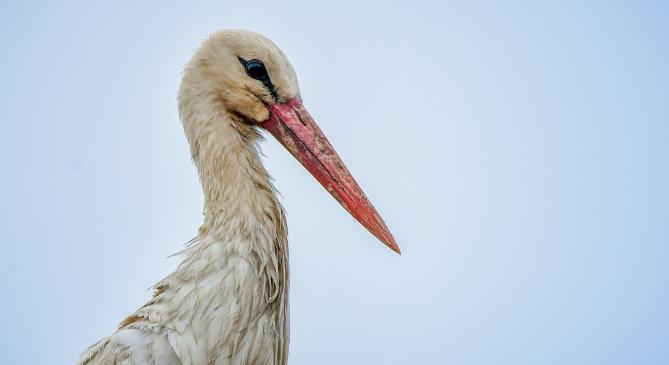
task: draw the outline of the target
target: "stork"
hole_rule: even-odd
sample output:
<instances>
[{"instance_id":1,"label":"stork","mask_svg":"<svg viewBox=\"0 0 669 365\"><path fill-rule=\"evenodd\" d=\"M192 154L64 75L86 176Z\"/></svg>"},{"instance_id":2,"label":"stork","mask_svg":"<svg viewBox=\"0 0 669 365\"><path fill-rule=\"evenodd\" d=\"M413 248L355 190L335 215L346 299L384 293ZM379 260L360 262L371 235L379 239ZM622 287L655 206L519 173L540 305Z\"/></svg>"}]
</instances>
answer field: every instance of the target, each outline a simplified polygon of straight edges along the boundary
<instances>
[{"instance_id":1,"label":"stork","mask_svg":"<svg viewBox=\"0 0 669 365\"><path fill-rule=\"evenodd\" d=\"M399 254L399 248L384 222L346 168L333 148L302 104L295 72L283 52L271 41L256 33L243 30L224 30L211 35L196 52L185 68L178 95L179 113L204 192L204 221L196 236L182 252L184 258L176 270L157 284L152 299L121 322L116 332L94 344L82 353L77 364L84 365L112 364L137 365L243 365L247 364L282 365L287 362L289 336L287 231L284 212L271 179L261 161L258 143L263 129L276 138L327 190L347 211L383 243Z\"/></svg>"}]
</instances>

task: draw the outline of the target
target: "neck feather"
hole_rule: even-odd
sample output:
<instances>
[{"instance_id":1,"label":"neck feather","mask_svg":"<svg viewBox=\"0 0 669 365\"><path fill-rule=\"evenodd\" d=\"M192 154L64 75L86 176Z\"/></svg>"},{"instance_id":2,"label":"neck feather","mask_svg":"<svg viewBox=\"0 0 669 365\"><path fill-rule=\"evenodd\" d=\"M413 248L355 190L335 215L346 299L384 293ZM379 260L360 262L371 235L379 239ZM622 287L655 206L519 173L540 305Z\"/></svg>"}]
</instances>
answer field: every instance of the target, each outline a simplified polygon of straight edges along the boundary
<instances>
[{"instance_id":1,"label":"neck feather","mask_svg":"<svg viewBox=\"0 0 669 365\"><path fill-rule=\"evenodd\" d=\"M204 221L195 244L189 248L189 255L179 269L199 275L200 267L225 267L233 262L243 262L251 266L252 270L244 270L242 266L232 271L240 275L229 282L230 288L220 288L216 291L238 293L244 309L250 311L245 318L260 318L266 316L273 331L280 331L280 335L272 336L274 364L285 364L288 345L288 253L285 215L269 176L262 163L258 143L261 138L256 129L228 112L220 100L214 96L197 89L197 83L189 83L187 74L179 94L179 104L180 114L204 191ZM220 265L199 265L201 260L208 262L224 262Z\"/></svg>"},{"instance_id":2,"label":"neck feather","mask_svg":"<svg viewBox=\"0 0 669 365\"><path fill-rule=\"evenodd\" d=\"M179 110L186 134L190 144L192 157L197 167L204 194L204 222L200 230L201 234L211 234L220 239L229 239L231 235L245 235L249 238L278 237L285 241L286 233L284 214L269 175L262 164L258 143L261 138L256 128L246 123L227 110L220 99L214 94L198 88L202 84L185 78L179 94Z\"/></svg>"},{"instance_id":3,"label":"neck feather","mask_svg":"<svg viewBox=\"0 0 669 365\"><path fill-rule=\"evenodd\" d=\"M221 118L213 122L216 126L201 136L198 143L193 148L193 156L198 169L204 195L204 211L205 219L200 231L224 239L241 235L253 241L277 237L285 237L285 227L284 214L271 180L261 161L256 136L252 139L243 136L238 130L237 122L227 118Z\"/></svg>"}]
</instances>

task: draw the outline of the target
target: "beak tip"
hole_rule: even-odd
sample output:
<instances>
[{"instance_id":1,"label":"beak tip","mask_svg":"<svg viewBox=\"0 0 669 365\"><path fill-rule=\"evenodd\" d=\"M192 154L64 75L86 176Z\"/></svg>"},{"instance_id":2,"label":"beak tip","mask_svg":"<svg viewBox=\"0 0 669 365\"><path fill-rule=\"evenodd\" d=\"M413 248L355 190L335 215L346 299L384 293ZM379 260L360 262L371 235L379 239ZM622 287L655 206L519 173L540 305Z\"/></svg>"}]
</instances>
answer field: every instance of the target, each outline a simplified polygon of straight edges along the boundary
<instances>
[{"instance_id":1,"label":"beak tip","mask_svg":"<svg viewBox=\"0 0 669 365\"><path fill-rule=\"evenodd\" d=\"M390 240L384 242L390 249L399 255L401 255L401 251L399 246L398 245L395 241L393 237L391 236Z\"/></svg>"}]
</instances>

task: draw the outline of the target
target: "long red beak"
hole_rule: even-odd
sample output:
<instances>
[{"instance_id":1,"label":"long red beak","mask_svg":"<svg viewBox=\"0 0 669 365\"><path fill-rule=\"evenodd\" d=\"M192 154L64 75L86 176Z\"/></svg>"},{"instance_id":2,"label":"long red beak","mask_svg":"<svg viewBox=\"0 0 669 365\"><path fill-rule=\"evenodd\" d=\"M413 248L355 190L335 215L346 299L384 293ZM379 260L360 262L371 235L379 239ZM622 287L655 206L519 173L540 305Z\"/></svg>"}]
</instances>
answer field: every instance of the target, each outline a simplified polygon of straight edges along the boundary
<instances>
[{"instance_id":1,"label":"long red beak","mask_svg":"<svg viewBox=\"0 0 669 365\"><path fill-rule=\"evenodd\" d=\"M395 240L382 219L345 166L332 146L302 104L298 97L285 103L270 104L271 118L261 125L277 138L282 145L292 153L301 163L330 193L349 213L374 235L391 249L399 254L400 250Z\"/></svg>"}]
</instances>

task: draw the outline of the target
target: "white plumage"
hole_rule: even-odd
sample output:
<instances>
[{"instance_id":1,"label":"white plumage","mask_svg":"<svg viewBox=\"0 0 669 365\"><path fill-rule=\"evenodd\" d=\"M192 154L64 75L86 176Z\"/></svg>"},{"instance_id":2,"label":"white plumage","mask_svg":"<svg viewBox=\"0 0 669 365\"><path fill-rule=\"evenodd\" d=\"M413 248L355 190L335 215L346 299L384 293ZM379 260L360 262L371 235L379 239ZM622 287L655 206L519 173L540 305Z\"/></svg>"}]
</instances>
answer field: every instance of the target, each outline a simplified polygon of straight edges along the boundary
<instances>
[{"instance_id":1,"label":"white plumage","mask_svg":"<svg viewBox=\"0 0 669 365\"><path fill-rule=\"evenodd\" d=\"M78 364L282 364L286 362L288 343L288 281L286 229L282 210L269 177L260 160L257 144L258 136L253 127L227 109L219 93L235 90L229 86L237 80L243 85L246 78L233 72L215 74L203 64L211 61L215 69L236 69L239 63L231 54L260 52L276 58L285 65L289 65L280 51L267 40L254 33L241 31L223 31L212 36L196 54L186 68L179 94L180 113L205 193L205 221L198 235L181 254L185 257L177 270L157 284L155 296L145 305L126 319L115 334L100 341L82 354ZM297 90L296 83L285 91ZM222 77L227 79L225 83L218 82ZM290 75L284 79L296 80ZM293 72L288 68L283 72Z\"/></svg>"}]
</instances>

